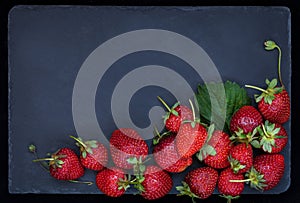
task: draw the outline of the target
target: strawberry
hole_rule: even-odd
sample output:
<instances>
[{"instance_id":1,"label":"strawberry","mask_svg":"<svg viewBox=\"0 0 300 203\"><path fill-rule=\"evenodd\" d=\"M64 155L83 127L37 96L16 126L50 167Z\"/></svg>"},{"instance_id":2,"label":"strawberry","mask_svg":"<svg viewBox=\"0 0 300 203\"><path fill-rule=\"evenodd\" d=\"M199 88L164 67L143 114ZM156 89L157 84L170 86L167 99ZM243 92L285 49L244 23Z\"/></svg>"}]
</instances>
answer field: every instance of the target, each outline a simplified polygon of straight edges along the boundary
<instances>
[{"instance_id":1,"label":"strawberry","mask_svg":"<svg viewBox=\"0 0 300 203\"><path fill-rule=\"evenodd\" d=\"M166 172L162 169L157 166L153 165L145 166L143 160L142 162L141 156L139 159L135 157L127 159L128 163L133 165L133 172L135 176L135 179L131 180L130 183L134 185L134 186L146 200L154 200L162 197L166 195L171 189L173 185L173 182L171 176Z\"/></svg>"},{"instance_id":2,"label":"strawberry","mask_svg":"<svg viewBox=\"0 0 300 203\"><path fill-rule=\"evenodd\" d=\"M162 138L158 144L154 146L153 153L154 158L157 164L163 169L169 172L176 173L184 171L188 166L192 164L192 159L191 157L185 158L180 157L176 149L175 142L176 135L171 133L171 134Z\"/></svg>"},{"instance_id":3,"label":"strawberry","mask_svg":"<svg viewBox=\"0 0 300 203\"><path fill-rule=\"evenodd\" d=\"M215 169L208 167L202 167L193 170L188 173L185 178L183 182L182 181L183 186L177 186L176 189L181 193L178 195L187 195L191 197L194 203L194 198L206 199L207 198L212 194L216 186L218 178L218 173Z\"/></svg>"},{"instance_id":4,"label":"strawberry","mask_svg":"<svg viewBox=\"0 0 300 203\"><path fill-rule=\"evenodd\" d=\"M79 178L83 176L84 174L84 169L79 160L76 154L72 149L68 148L61 148L56 152L52 154L50 158L45 158L33 160L35 162L45 161L49 161L49 169L50 175L56 179L61 180L74 180Z\"/></svg>"},{"instance_id":5,"label":"strawberry","mask_svg":"<svg viewBox=\"0 0 300 203\"><path fill-rule=\"evenodd\" d=\"M252 133L254 129L258 126L262 124L263 120L261 115L257 109L252 106L243 106L233 114L233 115L230 122L230 128L231 132L241 132L245 134Z\"/></svg>"},{"instance_id":6,"label":"strawberry","mask_svg":"<svg viewBox=\"0 0 300 203\"><path fill-rule=\"evenodd\" d=\"M190 157L196 153L201 149L205 142L207 137L207 132L205 128L205 127L200 124L196 123L194 127L189 123L184 123L186 124L183 124L178 133L176 139L176 147L178 152L180 156L186 158Z\"/></svg>"},{"instance_id":7,"label":"strawberry","mask_svg":"<svg viewBox=\"0 0 300 203\"><path fill-rule=\"evenodd\" d=\"M232 147L229 154L229 158L228 158L232 169L235 174L242 174L249 170L251 168L253 161L253 150L251 145L245 143L241 143L237 145Z\"/></svg>"},{"instance_id":8,"label":"strawberry","mask_svg":"<svg viewBox=\"0 0 300 203\"><path fill-rule=\"evenodd\" d=\"M98 173L96 177L96 184L99 190L103 192L105 194L111 197L118 197L124 194L126 189L129 187L127 180L127 178L123 170L115 167L110 167L112 168L106 168Z\"/></svg>"},{"instance_id":9,"label":"strawberry","mask_svg":"<svg viewBox=\"0 0 300 203\"><path fill-rule=\"evenodd\" d=\"M282 124L288 121L290 114L290 98L286 90L282 81L281 74L281 48L273 41L269 40L264 43L266 50L272 50L276 49L279 51L278 60L278 74L281 86L277 87L277 78L270 81L266 78L267 90L251 85L246 85L246 87L252 88L260 91L263 93L260 95L255 95L255 99L258 104L258 108L261 113L265 119L273 123L277 123Z\"/></svg>"},{"instance_id":10,"label":"strawberry","mask_svg":"<svg viewBox=\"0 0 300 203\"><path fill-rule=\"evenodd\" d=\"M268 120L273 123L277 123L282 124L288 121L288 120L290 116L290 99L288 94L286 90L282 87L276 87L277 85L277 79L272 79L274 80L270 81L266 78L266 83L269 87L265 90L261 88L254 86L250 85L246 85L246 87L248 87L262 91L262 95L255 95L255 100L258 104L258 108L262 115L263 115L264 119Z\"/></svg>"},{"instance_id":11,"label":"strawberry","mask_svg":"<svg viewBox=\"0 0 300 203\"><path fill-rule=\"evenodd\" d=\"M260 146L265 152L272 153L277 153L281 152L286 145L288 141L287 134L286 130L284 128L281 124L275 123L270 123L269 121L265 121L265 123L266 124L262 125L262 129L260 128L259 127L259 132L261 136L260 139Z\"/></svg>"},{"instance_id":12,"label":"strawberry","mask_svg":"<svg viewBox=\"0 0 300 203\"><path fill-rule=\"evenodd\" d=\"M75 138L77 137L69 136L73 139L77 141L76 145L80 147L80 160L82 164L85 168L97 171L102 170L106 165L108 161L108 154L107 150L104 145L95 140L91 140L83 142L81 138Z\"/></svg>"},{"instance_id":13,"label":"strawberry","mask_svg":"<svg viewBox=\"0 0 300 203\"><path fill-rule=\"evenodd\" d=\"M211 128L211 125L208 130L208 138L205 144L197 155L197 157L200 161L204 160L204 162L206 165L211 167L217 169L225 168L230 165L230 164L228 160L228 156L231 148L231 142L229 138L229 135L222 131L218 130L213 131L213 124Z\"/></svg>"},{"instance_id":14,"label":"strawberry","mask_svg":"<svg viewBox=\"0 0 300 203\"><path fill-rule=\"evenodd\" d=\"M206 129L200 122L198 118L196 118L194 108L192 103L189 99L192 108L193 120L188 120L183 123L180 128L177 134L176 139L176 147L178 152L180 156L186 158L190 157L199 151L205 143L208 135Z\"/></svg>"},{"instance_id":15,"label":"strawberry","mask_svg":"<svg viewBox=\"0 0 300 203\"><path fill-rule=\"evenodd\" d=\"M258 189L265 190L263 191L269 190L273 188L278 184L282 177L284 173L285 164L284 161L284 156L280 154L264 154L258 156L254 158L253 166L252 170L248 173L246 177L250 178L250 186L255 188Z\"/></svg>"},{"instance_id":16,"label":"strawberry","mask_svg":"<svg viewBox=\"0 0 300 203\"><path fill-rule=\"evenodd\" d=\"M164 120L165 126L167 130L177 133L178 132L181 125L184 120L191 120L192 118L192 112L187 106L181 105L178 102L173 105L174 106L170 108L161 97L158 96L158 98L168 111L164 117L163 116Z\"/></svg>"},{"instance_id":17,"label":"strawberry","mask_svg":"<svg viewBox=\"0 0 300 203\"><path fill-rule=\"evenodd\" d=\"M237 199L244 189L244 182L229 182L232 180L243 180L244 178L243 174L236 174L230 169L232 168L227 168L222 171L221 172L219 177L217 186L218 188L219 193L223 195L221 196L229 200L227 202L229 203L231 199Z\"/></svg>"},{"instance_id":18,"label":"strawberry","mask_svg":"<svg viewBox=\"0 0 300 203\"><path fill-rule=\"evenodd\" d=\"M144 179L141 184L143 188L143 190L141 194L145 199L150 200L154 200L162 197L169 193L173 185L173 182L171 176L160 168L156 166L152 165L148 166L147 166L143 176L144 176Z\"/></svg>"},{"instance_id":19,"label":"strawberry","mask_svg":"<svg viewBox=\"0 0 300 203\"><path fill-rule=\"evenodd\" d=\"M249 171L244 176L248 179L240 180L230 180L230 182L243 182L250 183L250 187L255 189L264 191L273 189L276 185L277 186L283 176L285 167L284 156L280 154L263 154L255 157L254 160L253 165Z\"/></svg>"},{"instance_id":20,"label":"strawberry","mask_svg":"<svg viewBox=\"0 0 300 203\"><path fill-rule=\"evenodd\" d=\"M112 159L116 166L117 166L124 169L131 169L132 165L127 162L127 159L131 157L138 157L142 156L144 160L145 159L148 153L148 147L146 143L135 130L127 128L121 128L123 129L118 129L113 132L111 137L110 140L110 147Z\"/></svg>"}]
</instances>

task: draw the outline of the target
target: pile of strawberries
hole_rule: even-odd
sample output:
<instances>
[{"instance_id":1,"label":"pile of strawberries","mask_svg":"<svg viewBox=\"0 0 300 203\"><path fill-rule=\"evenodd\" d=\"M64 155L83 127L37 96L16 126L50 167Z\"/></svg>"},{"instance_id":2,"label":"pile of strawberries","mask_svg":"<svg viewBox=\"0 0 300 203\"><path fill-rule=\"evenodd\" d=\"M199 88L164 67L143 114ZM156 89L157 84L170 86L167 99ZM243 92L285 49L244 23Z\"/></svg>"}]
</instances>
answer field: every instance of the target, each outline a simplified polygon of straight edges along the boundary
<instances>
[{"instance_id":1,"label":"pile of strawberries","mask_svg":"<svg viewBox=\"0 0 300 203\"><path fill-rule=\"evenodd\" d=\"M164 120L166 131L160 134L156 129L156 135L153 139L153 161L149 165L149 146L134 129L124 128L115 130L110 137L108 149L97 140L83 140L81 138L70 136L75 139L80 151L80 157L70 148L62 148L47 158L37 158L33 162L40 162L49 171L50 175L59 180L63 180L80 183L77 179L83 176L86 169L97 171L95 182L100 191L109 196L116 197L122 196L129 187L134 187L145 199L152 200L160 198L169 193L173 186L173 181L170 175L182 172L188 168L193 162L192 156L196 156L204 165L187 173L181 185L176 186L179 195L189 195L193 201L197 198L206 199L217 189L221 195L230 201L236 198L243 192L245 183L249 184L253 188L263 191L270 190L278 184L284 173L285 165L284 156L280 154L288 142L288 135L283 125L290 118L290 101L289 96L282 83L279 62L278 69L281 86L277 86L277 79L266 80L267 88L263 89L250 85L245 86L262 91L262 95L255 95L257 107L246 105L237 110L232 116L230 124L230 132L226 133L221 129L215 129L213 122L209 125L200 122L199 116L195 116L195 110L192 102L190 101L191 108L182 105L178 102L170 108L162 98L158 97L167 110ZM281 57L281 49L272 41L267 41L264 45L266 50L278 49ZM109 152L112 159L112 166L108 166ZM31 144L30 151L36 153L35 147Z\"/></svg>"}]
</instances>

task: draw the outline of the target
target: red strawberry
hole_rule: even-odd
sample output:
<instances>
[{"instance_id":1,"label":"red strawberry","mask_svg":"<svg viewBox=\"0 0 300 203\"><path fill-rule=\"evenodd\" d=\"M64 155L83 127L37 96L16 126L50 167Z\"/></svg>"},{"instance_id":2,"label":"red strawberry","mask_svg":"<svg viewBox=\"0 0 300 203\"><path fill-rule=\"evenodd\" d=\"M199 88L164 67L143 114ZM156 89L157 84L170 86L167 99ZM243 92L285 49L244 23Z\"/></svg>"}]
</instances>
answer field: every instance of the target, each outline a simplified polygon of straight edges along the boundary
<instances>
[{"instance_id":1,"label":"red strawberry","mask_svg":"<svg viewBox=\"0 0 300 203\"><path fill-rule=\"evenodd\" d=\"M111 197L118 197L124 194L126 190L129 186L127 182L127 178L123 170L115 167L111 167L113 168L106 168L98 173L96 177L96 184L100 191L101 191L105 194Z\"/></svg>"},{"instance_id":2,"label":"red strawberry","mask_svg":"<svg viewBox=\"0 0 300 203\"><path fill-rule=\"evenodd\" d=\"M261 147L265 152L272 153L276 153L281 152L286 145L288 141L287 134L286 130L284 128L281 124L275 123L270 123L269 121L265 121L265 123L266 124L262 125L262 129L260 128L259 127L259 131L261 135L260 139L260 143L259 143Z\"/></svg>"},{"instance_id":3,"label":"red strawberry","mask_svg":"<svg viewBox=\"0 0 300 203\"><path fill-rule=\"evenodd\" d=\"M207 136L207 132L205 128L205 127L198 123L195 123L194 127L191 123L186 123L181 126L181 127L177 135L176 140L176 147L178 152L180 156L186 158L190 157L199 151L205 143Z\"/></svg>"},{"instance_id":4,"label":"red strawberry","mask_svg":"<svg viewBox=\"0 0 300 203\"><path fill-rule=\"evenodd\" d=\"M208 132L208 138L205 144L197 155L198 158L201 162L204 158L204 163L209 166L213 168L218 169L225 168L230 165L229 160L228 162L228 157L231 147L231 142L229 138L229 135L222 131L218 130L215 130L212 134L213 129L211 130L210 131L211 127L209 127Z\"/></svg>"},{"instance_id":5,"label":"red strawberry","mask_svg":"<svg viewBox=\"0 0 300 203\"><path fill-rule=\"evenodd\" d=\"M228 168L221 171L218 182L218 190L221 195L222 193L222 197L224 197L229 200L228 202L230 202L231 199L237 199L244 189L244 182L231 182L231 180L242 180L244 179L243 174L236 174L230 169L232 168Z\"/></svg>"},{"instance_id":6,"label":"red strawberry","mask_svg":"<svg viewBox=\"0 0 300 203\"><path fill-rule=\"evenodd\" d=\"M254 158L253 167L251 170L247 175L247 176L250 180L250 186L259 189L266 191L264 190L269 190L273 188L278 184L282 177L284 173L285 164L284 161L284 156L280 154L264 154L258 156Z\"/></svg>"},{"instance_id":7,"label":"red strawberry","mask_svg":"<svg viewBox=\"0 0 300 203\"><path fill-rule=\"evenodd\" d=\"M266 78L266 83L269 87L265 90L261 88L250 85L246 85L246 87L248 87L262 91L262 92L261 96L255 95L255 99L258 104L258 108L261 113L266 120L268 120L273 123L280 123L280 124L284 123L289 120L290 114L290 99L288 94L286 90L282 87L276 87L277 85L277 79L272 79L274 80L270 81Z\"/></svg>"},{"instance_id":8,"label":"red strawberry","mask_svg":"<svg viewBox=\"0 0 300 203\"><path fill-rule=\"evenodd\" d=\"M269 40L264 43L266 50L272 50L276 49L279 51L278 60L278 74L281 85L281 87L277 87L277 78L270 81L266 78L266 83L268 86L266 90L261 88L250 85L245 86L256 89L262 92L261 96L255 95L258 104L258 108L265 119L273 123L278 123L282 124L288 121L290 114L290 98L286 90L282 81L281 74L281 48L273 41Z\"/></svg>"},{"instance_id":9,"label":"red strawberry","mask_svg":"<svg viewBox=\"0 0 300 203\"><path fill-rule=\"evenodd\" d=\"M234 183L240 182L238 183L243 182L250 183L250 187L255 189L264 191L273 189L276 185L277 186L283 176L284 172L285 165L284 160L284 156L280 154L262 154L254 158L253 166L251 168L244 176L248 179L242 180L230 180L230 182L236 182Z\"/></svg>"},{"instance_id":10,"label":"red strawberry","mask_svg":"<svg viewBox=\"0 0 300 203\"><path fill-rule=\"evenodd\" d=\"M230 151L229 158L228 158L232 169L234 173L238 174L242 174L248 171L251 167L253 163L253 153L252 146L248 144L244 143L242 143L235 146L234 145Z\"/></svg>"},{"instance_id":11,"label":"red strawberry","mask_svg":"<svg viewBox=\"0 0 300 203\"><path fill-rule=\"evenodd\" d=\"M261 115L258 111L257 109L256 109L252 106L243 106L236 112L233 115L230 122L230 128L231 132L241 132L245 134L252 133L253 130L258 126L262 124L263 120Z\"/></svg>"},{"instance_id":12,"label":"red strawberry","mask_svg":"<svg viewBox=\"0 0 300 203\"><path fill-rule=\"evenodd\" d=\"M135 179L131 180L130 183L134 185L134 186L140 193L145 199L152 200L160 198L166 195L171 189L173 185L173 182L171 176L166 172L162 169L158 167L153 165L147 166L144 165L144 163L141 158L139 158L133 157L135 158L130 158L127 160L129 164L133 164L133 172L135 176Z\"/></svg>"},{"instance_id":13,"label":"red strawberry","mask_svg":"<svg viewBox=\"0 0 300 203\"><path fill-rule=\"evenodd\" d=\"M128 158L133 157L138 157L142 156L143 160L147 156L148 152L148 147L146 143L135 130L127 128L123 128L114 131L110 139L110 146L111 154L113 161L115 164L117 166L124 169L131 169L132 165L127 162Z\"/></svg>"},{"instance_id":14,"label":"red strawberry","mask_svg":"<svg viewBox=\"0 0 300 203\"><path fill-rule=\"evenodd\" d=\"M68 148L61 148L56 152L51 155L51 158L36 159L34 162L45 161L49 161L49 171L51 176L59 180L74 180L79 178L83 176L84 174L84 169L79 160L76 154L72 149Z\"/></svg>"},{"instance_id":15,"label":"red strawberry","mask_svg":"<svg viewBox=\"0 0 300 203\"><path fill-rule=\"evenodd\" d=\"M108 161L108 154L107 150L104 145L95 140L91 140L83 142L81 138L78 138L71 136L69 136L77 141L76 145L80 147L80 160L82 164L85 168L98 171L103 169L106 165Z\"/></svg>"},{"instance_id":16,"label":"red strawberry","mask_svg":"<svg viewBox=\"0 0 300 203\"><path fill-rule=\"evenodd\" d=\"M178 195L187 195L191 197L194 203L194 198L206 199L207 198L212 194L216 186L218 178L218 173L215 169L208 167L202 167L191 171L187 174L184 180L186 181L182 182L183 186L177 186L176 189L181 193Z\"/></svg>"},{"instance_id":17,"label":"red strawberry","mask_svg":"<svg viewBox=\"0 0 300 203\"><path fill-rule=\"evenodd\" d=\"M176 173L184 171L188 166L192 164L192 159L191 157L185 158L180 157L176 149L175 142L176 135L174 134L170 134L170 135L163 137L158 144L154 146L153 153L154 158L157 164L163 169L169 172Z\"/></svg>"},{"instance_id":18,"label":"red strawberry","mask_svg":"<svg viewBox=\"0 0 300 203\"><path fill-rule=\"evenodd\" d=\"M195 113L194 107L190 99L189 101L191 105L192 109L193 120L186 120L181 126L177 134L176 139L176 147L178 152L180 156L186 158L190 157L200 150L202 148L206 141L208 135L205 127L200 123L200 119L196 118Z\"/></svg>"},{"instance_id":19,"label":"red strawberry","mask_svg":"<svg viewBox=\"0 0 300 203\"><path fill-rule=\"evenodd\" d=\"M143 188L143 190L141 194L145 199L150 200L154 200L162 197L169 193L173 185L173 182L171 176L160 168L156 166L152 165L151 166L147 166L143 176L144 176L144 179L141 184Z\"/></svg>"},{"instance_id":20,"label":"red strawberry","mask_svg":"<svg viewBox=\"0 0 300 203\"><path fill-rule=\"evenodd\" d=\"M288 94L286 90L281 90L283 91L273 94L274 98L274 99L270 101L267 99L255 99L258 103L258 107L261 113L265 119L270 121L271 122L275 123L279 123L281 124L287 122L290 116L290 99ZM264 98L268 98L268 96L264 96ZM269 90L267 89L267 91L271 91ZM268 95L270 94L269 92Z\"/></svg>"},{"instance_id":21,"label":"red strawberry","mask_svg":"<svg viewBox=\"0 0 300 203\"><path fill-rule=\"evenodd\" d=\"M169 107L165 102L165 101L158 96L158 98L168 111L164 117L164 121L166 129L173 132L178 132L181 125L184 120L191 120L192 118L192 111L187 107L183 105L179 105L179 102L175 103L172 108Z\"/></svg>"}]
</instances>

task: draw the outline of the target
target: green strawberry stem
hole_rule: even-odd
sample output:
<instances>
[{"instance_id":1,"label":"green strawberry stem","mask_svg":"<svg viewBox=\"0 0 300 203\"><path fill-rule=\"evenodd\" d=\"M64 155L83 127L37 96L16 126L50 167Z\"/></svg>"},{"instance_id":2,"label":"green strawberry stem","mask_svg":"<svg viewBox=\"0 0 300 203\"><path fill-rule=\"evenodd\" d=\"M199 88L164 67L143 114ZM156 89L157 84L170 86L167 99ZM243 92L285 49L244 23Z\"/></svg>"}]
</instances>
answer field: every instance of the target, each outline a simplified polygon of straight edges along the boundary
<instances>
[{"instance_id":1,"label":"green strawberry stem","mask_svg":"<svg viewBox=\"0 0 300 203\"><path fill-rule=\"evenodd\" d=\"M71 135L70 134L70 138L74 139L76 141L86 149L88 147L86 145L82 140Z\"/></svg>"},{"instance_id":2,"label":"green strawberry stem","mask_svg":"<svg viewBox=\"0 0 300 203\"><path fill-rule=\"evenodd\" d=\"M247 178L249 179L239 180L229 180L229 182L238 183L246 182L253 181L253 178Z\"/></svg>"},{"instance_id":3,"label":"green strawberry stem","mask_svg":"<svg viewBox=\"0 0 300 203\"><path fill-rule=\"evenodd\" d=\"M82 184L93 185L93 182L88 181L84 181L72 180L68 180L68 182Z\"/></svg>"},{"instance_id":4,"label":"green strawberry stem","mask_svg":"<svg viewBox=\"0 0 300 203\"><path fill-rule=\"evenodd\" d=\"M36 146L32 144L30 145L29 146L29 151L34 154L34 155L37 161L39 158L37 152ZM48 172L49 172L49 168L48 164L44 161L40 161L39 164L43 170L47 171Z\"/></svg>"},{"instance_id":5,"label":"green strawberry stem","mask_svg":"<svg viewBox=\"0 0 300 203\"><path fill-rule=\"evenodd\" d=\"M269 40L268 40L264 42L265 48L266 50L270 51L276 49L277 49L279 54L278 55L278 76L281 84L284 89L284 85L282 81L281 72L281 62L282 54L281 49L276 43L276 42Z\"/></svg>"},{"instance_id":6,"label":"green strawberry stem","mask_svg":"<svg viewBox=\"0 0 300 203\"><path fill-rule=\"evenodd\" d=\"M193 115L193 120L195 123L196 119L196 118L194 106L191 100L189 98L189 102L191 106Z\"/></svg>"},{"instance_id":7,"label":"green strawberry stem","mask_svg":"<svg viewBox=\"0 0 300 203\"><path fill-rule=\"evenodd\" d=\"M270 93L268 91L259 87L258 87L251 85L245 85L245 87L254 89L258 90L267 94Z\"/></svg>"},{"instance_id":8,"label":"green strawberry stem","mask_svg":"<svg viewBox=\"0 0 300 203\"><path fill-rule=\"evenodd\" d=\"M261 125L265 136L268 138L272 137L270 135L266 130L264 125L263 124Z\"/></svg>"},{"instance_id":9,"label":"green strawberry stem","mask_svg":"<svg viewBox=\"0 0 300 203\"><path fill-rule=\"evenodd\" d=\"M154 145L158 144L161 139L166 136L170 134L172 132L168 131L161 134L159 133L157 128L158 127L154 126L154 130L155 136L153 139L153 145Z\"/></svg>"},{"instance_id":10,"label":"green strawberry stem","mask_svg":"<svg viewBox=\"0 0 300 203\"><path fill-rule=\"evenodd\" d=\"M168 111L169 112L173 111L171 109L160 96L157 96L158 100L165 106Z\"/></svg>"},{"instance_id":11,"label":"green strawberry stem","mask_svg":"<svg viewBox=\"0 0 300 203\"><path fill-rule=\"evenodd\" d=\"M41 158L33 160L33 162L37 162L46 161L52 161L56 159L53 158Z\"/></svg>"}]
</instances>

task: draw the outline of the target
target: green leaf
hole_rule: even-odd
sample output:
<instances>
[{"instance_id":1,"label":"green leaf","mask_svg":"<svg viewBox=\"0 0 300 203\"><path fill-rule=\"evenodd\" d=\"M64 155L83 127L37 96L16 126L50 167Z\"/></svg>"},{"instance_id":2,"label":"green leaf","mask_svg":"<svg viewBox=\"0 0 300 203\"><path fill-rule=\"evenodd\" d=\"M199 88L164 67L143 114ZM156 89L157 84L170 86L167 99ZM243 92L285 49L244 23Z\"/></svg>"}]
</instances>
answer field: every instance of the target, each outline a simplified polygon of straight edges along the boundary
<instances>
[{"instance_id":1,"label":"green leaf","mask_svg":"<svg viewBox=\"0 0 300 203\"><path fill-rule=\"evenodd\" d=\"M171 113L176 116L179 116L178 112L174 110L172 110Z\"/></svg>"},{"instance_id":2,"label":"green leaf","mask_svg":"<svg viewBox=\"0 0 300 203\"><path fill-rule=\"evenodd\" d=\"M127 159L127 162L130 164L137 164L138 162L137 158L135 157L131 157Z\"/></svg>"},{"instance_id":3,"label":"green leaf","mask_svg":"<svg viewBox=\"0 0 300 203\"><path fill-rule=\"evenodd\" d=\"M196 154L196 158L197 157L199 161L203 161L203 159L202 152L200 152Z\"/></svg>"},{"instance_id":4,"label":"green leaf","mask_svg":"<svg viewBox=\"0 0 300 203\"><path fill-rule=\"evenodd\" d=\"M83 151L82 152L82 157L85 158L86 158L87 154L85 150Z\"/></svg>"},{"instance_id":5,"label":"green leaf","mask_svg":"<svg viewBox=\"0 0 300 203\"><path fill-rule=\"evenodd\" d=\"M145 172L146 168L146 166L144 165L140 165L140 172L143 173Z\"/></svg>"},{"instance_id":6,"label":"green leaf","mask_svg":"<svg viewBox=\"0 0 300 203\"><path fill-rule=\"evenodd\" d=\"M213 149L215 148L210 145L206 145L205 153L206 151L207 153L208 154L212 156L215 156L217 152L215 151L217 150Z\"/></svg>"},{"instance_id":7,"label":"green leaf","mask_svg":"<svg viewBox=\"0 0 300 203\"><path fill-rule=\"evenodd\" d=\"M261 146L259 142L260 141L254 140L251 142L251 145L255 148L260 148Z\"/></svg>"},{"instance_id":8,"label":"green leaf","mask_svg":"<svg viewBox=\"0 0 300 203\"><path fill-rule=\"evenodd\" d=\"M199 107L199 111L202 121L210 125L213 116L214 119L215 127L217 129L223 130L229 134L229 129L230 121L232 116L237 110L243 106L251 104L251 99L247 94L246 90L236 83L229 81L224 82L226 83L217 83L213 82L204 84L198 86L198 91L196 95L196 99ZM212 105L214 108L215 112L212 112ZM225 125L223 124L225 119ZM225 90L225 95L223 94Z\"/></svg>"},{"instance_id":9,"label":"green leaf","mask_svg":"<svg viewBox=\"0 0 300 203\"><path fill-rule=\"evenodd\" d=\"M60 160L57 160L57 163L60 165L64 164L64 161Z\"/></svg>"},{"instance_id":10,"label":"green leaf","mask_svg":"<svg viewBox=\"0 0 300 203\"><path fill-rule=\"evenodd\" d=\"M158 138L154 138L153 141L153 145L157 145L159 143L159 139Z\"/></svg>"},{"instance_id":11,"label":"green leaf","mask_svg":"<svg viewBox=\"0 0 300 203\"><path fill-rule=\"evenodd\" d=\"M273 79L272 80L269 84L269 88L275 88L277 84L277 79L275 78Z\"/></svg>"},{"instance_id":12,"label":"green leaf","mask_svg":"<svg viewBox=\"0 0 300 203\"><path fill-rule=\"evenodd\" d=\"M87 148L86 150L89 154L93 154L93 152L91 148Z\"/></svg>"}]
</instances>

